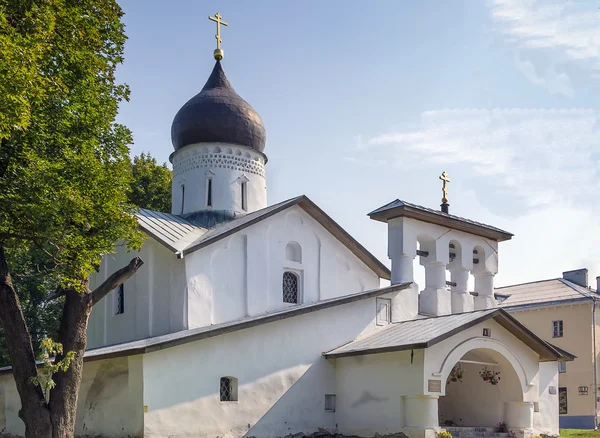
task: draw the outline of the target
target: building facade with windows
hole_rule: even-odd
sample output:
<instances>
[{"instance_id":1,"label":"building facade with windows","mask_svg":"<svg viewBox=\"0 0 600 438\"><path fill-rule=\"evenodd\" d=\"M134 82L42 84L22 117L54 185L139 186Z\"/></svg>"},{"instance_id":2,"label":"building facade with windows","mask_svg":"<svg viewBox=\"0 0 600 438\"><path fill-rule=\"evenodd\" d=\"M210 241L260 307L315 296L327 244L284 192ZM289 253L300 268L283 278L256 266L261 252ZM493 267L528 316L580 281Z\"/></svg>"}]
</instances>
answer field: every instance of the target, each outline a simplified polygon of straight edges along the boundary
<instances>
[{"instance_id":1,"label":"building facade with windows","mask_svg":"<svg viewBox=\"0 0 600 438\"><path fill-rule=\"evenodd\" d=\"M600 314L596 315L600 295L588 284L588 274L586 268L564 272L562 278L553 279L499 288L495 291L501 306L529 328L554 345L567 350L577 358L569 363L563 362L559 364L559 396L560 427L594 429L595 412L598 412L600 392L600 375L594 373L594 365L598 371L598 355L600 351Z\"/></svg>"},{"instance_id":2,"label":"building facade with windows","mask_svg":"<svg viewBox=\"0 0 600 438\"><path fill-rule=\"evenodd\" d=\"M558 434L558 365L573 357L537 335L496 304L493 287L500 243L512 238L512 234L492 226L449 214L446 200L442 212L397 199L369 213L370 218L387 225L391 271L305 195L271 205L267 205L265 130L259 114L233 90L218 59L204 88L181 108L172 123L173 162L172 212L138 211L138 224L148 237L139 254L128 254L121 245L105 257L91 283L94 288L136 255L146 262L133 277L95 306L89 320L88 342L78 403L76 434L82 436L166 438L171 437L275 437L311 435L368 437L401 434L410 438L432 438L445 427L475 428L486 437L509 438L508 431L522 438ZM0 369L0 433L23 436L23 424L18 417L20 403L10 368ZM414 260L426 273L422 288L414 282ZM473 295L467 288L470 275L475 278ZM498 423L506 424L508 430L496 435ZM390 280L391 286L380 287L380 279Z\"/></svg>"}]
</instances>

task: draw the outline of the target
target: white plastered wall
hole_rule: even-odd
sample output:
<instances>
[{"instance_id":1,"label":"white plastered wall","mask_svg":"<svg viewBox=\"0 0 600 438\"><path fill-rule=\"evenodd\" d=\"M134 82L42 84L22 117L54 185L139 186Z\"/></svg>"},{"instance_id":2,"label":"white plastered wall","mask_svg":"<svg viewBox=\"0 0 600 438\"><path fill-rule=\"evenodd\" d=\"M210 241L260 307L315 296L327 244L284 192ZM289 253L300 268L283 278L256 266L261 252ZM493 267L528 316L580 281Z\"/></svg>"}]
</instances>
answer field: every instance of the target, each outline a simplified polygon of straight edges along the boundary
<instances>
[{"instance_id":1,"label":"white plastered wall","mask_svg":"<svg viewBox=\"0 0 600 438\"><path fill-rule=\"evenodd\" d=\"M335 359L337 394L336 418L340 432L346 435L355 435L369 437L377 434L384 435L400 432L405 425L404 396L420 393L423 379L423 350L414 350L412 360L410 351L376 354Z\"/></svg>"},{"instance_id":2,"label":"white plastered wall","mask_svg":"<svg viewBox=\"0 0 600 438\"><path fill-rule=\"evenodd\" d=\"M553 435L555 436L559 434L559 426L558 381L558 362L545 362L540 364L539 385L539 412L534 412L534 428L541 434Z\"/></svg>"},{"instance_id":3,"label":"white plastered wall","mask_svg":"<svg viewBox=\"0 0 600 438\"><path fill-rule=\"evenodd\" d=\"M230 438L244 436L266 437L283 436L299 432L310 433L322 428L333 430L336 426L336 413L324 411L324 394L335 394L335 365L324 358L322 353L352 340L364 330L374 327L375 299L371 298L191 343L144 355L144 404L150 408L144 419L146 438L155 438L173 436L214 437ZM225 376L238 378L238 402L221 402L219 398L219 380ZM165 391L166 381L170 391Z\"/></svg>"},{"instance_id":4,"label":"white plastered wall","mask_svg":"<svg viewBox=\"0 0 600 438\"><path fill-rule=\"evenodd\" d=\"M350 294L379 287L379 277L319 224L299 207L295 206L270 217L219 241L185 256L187 277L188 305L188 319L189 329L262 314L268 311L278 310L293 305L282 302L282 273L288 270L297 274L300 280L300 303L307 303ZM286 245L293 241L300 246L302 255L301 262L286 260Z\"/></svg>"},{"instance_id":5,"label":"white plastered wall","mask_svg":"<svg viewBox=\"0 0 600 438\"><path fill-rule=\"evenodd\" d=\"M250 148L241 146L221 143L208 144L201 143L186 146L173 154L172 210L173 214L189 213L207 209L234 211L241 214L258 210L267 207L267 192L265 174L265 159L263 155ZM246 181L247 199L247 210L243 210L241 202L241 181ZM207 206L207 186L209 178L212 178L212 206ZM182 202L182 197L185 192L185 202ZM184 191L181 186L186 186Z\"/></svg>"},{"instance_id":6,"label":"white plastered wall","mask_svg":"<svg viewBox=\"0 0 600 438\"><path fill-rule=\"evenodd\" d=\"M75 435L80 436L105 436L115 438L141 437L143 432L142 356L125 357L85 363L78 400ZM24 436L25 429L24 424L18 416L18 412L21 406L20 399L11 373L0 376L0 433L6 433L15 436Z\"/></svg>"},{"instance_id":7,"label":"white plastered wall","mask_svg":"<svg viewBox=\"0 0 600 438\"><path fill-rule=\"evenodd\" d=\"M109 275L128 264L133 257L140 256L145 264L124 285L124 314L116 314L116 293L112 292L94 306L88 325L88 349L180 331L187 327L185 304L185 266L183 260L177 259L173 253L152 238L148 238L140 251L127 253L125 246L117 245L116 253L104 256L98 274L91 275L91 287L93 288L102 283Z\"/></svg>"}]
</instances>

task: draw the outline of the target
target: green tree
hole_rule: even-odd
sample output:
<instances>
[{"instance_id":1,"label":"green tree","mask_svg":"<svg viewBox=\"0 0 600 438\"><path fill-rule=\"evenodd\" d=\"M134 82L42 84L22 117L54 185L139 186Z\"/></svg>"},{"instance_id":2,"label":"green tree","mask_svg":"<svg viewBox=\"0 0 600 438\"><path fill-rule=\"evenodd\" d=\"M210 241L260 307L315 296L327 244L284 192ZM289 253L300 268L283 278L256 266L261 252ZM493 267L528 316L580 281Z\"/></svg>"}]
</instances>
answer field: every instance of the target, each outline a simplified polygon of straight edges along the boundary
<instances>
[{"instance_id":1,"label":"green tree","mask_svg":"<svg viewBox=\"0 0 600 438\"><path fill-rule=\"evenodd\" d=\"M172 173L165 163L159 165L156 159L149 154L143 153L139 156L134 157L132 169L133 173L133 180L129 194L129 202L138 207L164 212L171 212L171 189Z\"/></svg>"},{"instance_id":2,"label":"green tree","mask_svg":"<svg viewBox=\"0 0 600 438\"><path fill-rule=\"evenodd\" d=\"M74 434L76 407L83 366L87 325L92 306L136 272L143 262L137 257L94 290L90 290L88 279L104 255L114 251L114 242L123 239L133 250L141 245L142 237L136 225L133 206L128 203L127 194L131 180L131 165L128 155L131 136L126 128L115 123L119 102L128 97L128 88L115 81L115 69L122 59L125 38L121 9L114 0L0 0L0 98L3 106L0 121L0 324L4 332L15 381L22 405L19 415L25 424L26 437L47 438L71 438ZM52 376L55 385L47 399L39 383L32 339L13 280L14 275L43 277L42 283L59 285L56 295L64 301L56 340L62 347L47 343L57 354L56 363L73 356L69 367L55 370Z\"/></svg>"},{"instance_id":3,"label":"green tree","mask_svg":"<svg viewBox=\"0 0 600 438\"><path fill-rule=\"evenodd\" d=\"M30 258L22 256L15 260L12 274L13 284L18 295L23 312L32 340L32 344L37 358L42 352L40 346L43 339L57 337L64 299L49 300L59 286L51 277L41 274L37 270L38 263ZM149 154L143 154L134 157L132 163L132 176L131 189L128 193L129 202L137 207L160 211L169 211L171 206L171 187L172 173L165 163L161 165ZM10 361L5 343L3 331L0 327L0 367L10 365Z\"/></svg>"}]
</instances>

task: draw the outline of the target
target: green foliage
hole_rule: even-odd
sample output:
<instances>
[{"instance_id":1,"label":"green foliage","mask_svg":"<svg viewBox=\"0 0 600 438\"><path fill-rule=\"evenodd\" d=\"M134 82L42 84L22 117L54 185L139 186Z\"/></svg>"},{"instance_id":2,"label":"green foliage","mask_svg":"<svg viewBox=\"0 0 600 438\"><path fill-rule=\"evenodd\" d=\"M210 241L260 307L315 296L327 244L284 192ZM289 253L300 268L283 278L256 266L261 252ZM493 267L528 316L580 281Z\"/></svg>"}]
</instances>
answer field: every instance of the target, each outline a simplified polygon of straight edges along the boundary
<instances>
[{"instance_id":1,"label":"green foliage","mask_svg":"<svg viewBox=\"0 0 600 438\"><path fill-rule=\"evenodd\" d=\"M436 433L436 438L452 438L452 434L450 432L443 430L443 431Z\"/></svg>"},{"instance_id":2,"label":"green foliage","mask_svg":"<svg viewBox=\"0 0 600 438\"><path fill-rule=\"evenodd\" d=\"M13 75L0 76L0 95L6 89L13 109L3 115L0 127L3 136L0 151L0 243L9 253L9 264L12 272L18 262L18 254L39 251L45 276L58 284L83 289L87 277L99 263L102 256L113 251L114 242L123 240L132 248L139 248L142 240L127 194L132 178L128 144L132 141L129 130L115 122L119 103L130 95L127 86L115 82L115 68L121 62L125 39L121 10L115 0L0 0L0 35L12 43L0 45L0 72L22 72L22 79L13 80Z\"/></svg>"},{"instance_id":3,"label":"green foliage","mask_svg":"<svg viewBox=\"0 0 600 438\"><path fill-rule=\"evenodd\" d=\"M171 189L172 173L165 163L159 165L156 159L149 154L143 153L139 156L134 157L132 166L133 176L133 180L129 194L129 202L138 207L164 212L171 212Z\"/></svg>"},{"instance_id":4,"label":"green foliage","mask_svg":"<svg viewBox=\"0 0 600 438\"><path fill-rule=\"evenodd\" d=\"M45 338L40 343L39 348L42 352L38 360L43 364L38 369L38 376L31 379L32 383L40 386L45 396L46 400L48 399L50 390L56 386L52 376L59 371L66 372L74 358L75 354L71 351L70 351L63 355L63 348L62 344L56 342L49 338ZM58 355L59 355L63 358L55 363L52 359Z\"/></svg>"}]
</instances>

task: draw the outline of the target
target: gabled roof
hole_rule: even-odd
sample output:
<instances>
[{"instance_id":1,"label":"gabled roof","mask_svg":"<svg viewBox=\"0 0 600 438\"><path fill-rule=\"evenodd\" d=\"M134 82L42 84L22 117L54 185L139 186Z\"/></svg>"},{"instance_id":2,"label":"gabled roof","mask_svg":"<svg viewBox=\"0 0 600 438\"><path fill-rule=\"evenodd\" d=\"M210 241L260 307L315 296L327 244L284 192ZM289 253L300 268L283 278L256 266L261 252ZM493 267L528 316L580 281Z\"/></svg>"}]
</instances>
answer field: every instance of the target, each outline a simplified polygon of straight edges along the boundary
<instances>
[{"instance_id":1,"label":"gabled roof","mask_svg":"<svg viewBox=\"0 0 600 438\"><path fill-rule=\"evenodd\" d=\"M503 309L490 309L478 311L441 316L390 324L384 328L376 330L371 334L339 347L323 354L327 358L335 358L416 349L428 348L458 333L489 319L493 319L540 355L541 361L572 360L572 355L566 355L550 344L540 338L528 329Z\"/></svg>"},{"instance_id":2,"label":"gabled roof","mask_svg":"<svg viewBox=\"0 0 600 438\"><path fill-rule=\"evenodd\" d=\"M378 221L385 222L398 217L406 217L447 227L488 238L499 242L512 239L513 234L498 228L468 219L446 213L396 199L396 200L375 210L368 214L370 218Z\"/></svg>"},{"instance_id":3,"label":"gabled roof","mask_svg":"<svg viewBox=\"0 0 600 438\"><path fill-rule=\"evenodd\" d=\"M131 355L149 353L153 351L164 349L221 335L305 314L372 298L406 289L412 283L404 283L348 295L294 306L256 316L194 329L186 330L155 337L92 349L85 352L84 361L91 361ZM0 374L12 372L12 367L0 368Z\"/></svg>"},{"instance_id":4,"label":"gabled roof","mask_svg":"<svg viewBox=\"0 0 600 438\"><path fill-rule=\"evenodd\" d=\"M178 216L146 210L141 210L142 216L138 215L142 229L174 252L180 251L184 256L233 234L292 207L297 206L303 210L327 230L341 243L380 277L389 280L391 275L389 269L313 202L307 197L302 195L248 214L239 218L219 224L208 230L197 226ZM160 216L162 222L158 221L154 216Z\"/></svg>"},{"instance_id":5,"label":"gabled roof","mask_svg":"<svg viewBox=\"0 0 600 438\"><path fill-rule=\"evenodd\" d=\"M137 213L138 222L143 231L165 246L170 250L174 252L182 251L191 243L209 230L198 226L176 215L145 209L140 209Z\"/></svg>"},{"instance_id":6,"label":"gabled roof","mask_svg":"<svg viewBox=\"0 0 600 438\"><path fill-rule=\"evenodd\" d=\"M504 308L527 307L533 307L542 305L555 304L596 299L600 299L600 296L590 290L562 278L551 279L496 288L495 292L497 296L507 297L500 301L500 306Z\"/></svg>"}]
</instances>

